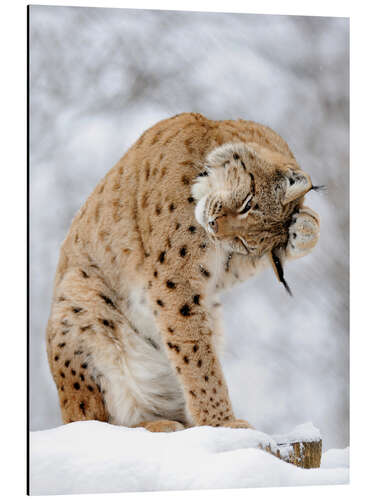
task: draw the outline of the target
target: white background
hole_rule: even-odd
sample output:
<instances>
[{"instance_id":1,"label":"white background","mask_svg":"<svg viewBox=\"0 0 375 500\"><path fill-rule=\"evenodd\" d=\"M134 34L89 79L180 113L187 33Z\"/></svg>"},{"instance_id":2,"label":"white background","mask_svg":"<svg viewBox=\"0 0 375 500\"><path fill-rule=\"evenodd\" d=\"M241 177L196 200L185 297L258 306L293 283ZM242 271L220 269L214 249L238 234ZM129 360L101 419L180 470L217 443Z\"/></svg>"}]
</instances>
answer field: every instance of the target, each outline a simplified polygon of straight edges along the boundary
<instances>
[{"instance_id":1,"label":"white background","mask_svg":"<svg viewBox=\"0 0 375 500\"><path fill-rule=\"evenodd\" d=\"M2 401L5 407L3 429L14 421L12 432L8 430L9 442L3 445L8 451L8 462L13 462L15 466L14 475L6 474L9 484L8 496L16 491L18 484L22 489L22 446L24 439L24 413L25 351L24 346L25 316L21 314L24 305L25 247L25 184L24 167L26 154L24 145L25 115L25 21L24 2L19 2L20 8L2 13L5 25L2 31L3 66L7 69L2 78L9 86L1 91L2 111L6 110L2 134L3 139L2 150L8 148L2 167L5 174L2 197L3 207L3 251L9 252L2 257L6 274L2 304L6 304L2 369L6 370L2 378L5 391ZM362 40L364 44L356 49L356 57L353 61L352 126L353 153L352 158L352 208L355 222L351 235L353 244L352 259L352 342L354 346L351 357L353 372L352 444L354 448L352 466L353 486L340 488L339 495L352 495L361 482L365 489L363 475L366 471L366 462L363 456L370 440L372 423L366 415L372 415L370 408L364 409L361 404L362 398L371 403L372 384L372 342L370 316L372 306L371 279L373 275L370 256L371 244L365 239L369 232L369 221L365 215L371 213L363 189L370 189L366 196L369 204L371 199L370 166L373 157L367 148L372 142L371 107L370 96L374 84L370 64L372 59L366 50L371 46L370 36L372 32L369 13L352 12L331 2L329 6L315 2L315 7L302 10L291 2L283 2L283 10L279 5L269 8L263 2L258 12L267 13L336 15L352 16L351 36ZM178 7L203 10L203 1L195 6L193 1L185 6L181 1ZM285 494L289 497L302 492L290 490L277 492L278 496ZM207 10L219 10L219 1L210 6L207 1ZM314 489L304 489L303 496L316 495ZM112 2L110 6L136 6L123 2ZM221 8L234 11L235 1ZM260 496L274 493L260 490L255 493ZM170 4L159 2L160 8L171 8ZM249 10L238 2L238 11ZM144 2L138 8L151 7ZM14 346L9 345L9 339L14 339ZM227 492L214 492L216 497ZM356 447L362 440L362 449ZM242 491L237 496L250 493ZM204 492L205 498L210 497L209 493ZM362 62L362 69L356 67ZM362 371L362 379L357 378ZM89 5L98 5L93 1Z\"/></svg>"}]
</instances>

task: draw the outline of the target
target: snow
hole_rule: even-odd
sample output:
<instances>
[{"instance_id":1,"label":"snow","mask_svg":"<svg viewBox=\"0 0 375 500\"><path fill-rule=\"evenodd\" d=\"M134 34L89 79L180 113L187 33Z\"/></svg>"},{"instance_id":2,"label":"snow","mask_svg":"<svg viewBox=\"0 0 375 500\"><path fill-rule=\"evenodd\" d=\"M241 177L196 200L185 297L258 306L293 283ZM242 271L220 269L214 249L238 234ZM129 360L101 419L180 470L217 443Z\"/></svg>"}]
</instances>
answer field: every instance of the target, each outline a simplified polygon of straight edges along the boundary
<instances>
[{"instance_id":1,"label":"snow","mask_svg":"<svg viewBox=\"0 0 375 500\"><path fill-rule=\"evenodd\" d=\"M349 447L343 449L333 449L329 450L322 455L321 467L328 468L349 468Z\"/></svg>"},{"instance_id":2,"label":"snow","mask_svg":"<svg viewBox=\"0 0 375 500\"><path fill-rule=\"evenodd\" d=\"M151 433L142 428L132 429L95 421L72 423L52 429L30 433L30 478L31 494L36 495L168 490L203 489L342 484L349 481L348 450L330 450L323 454L322 468L305 470L280 460L259 448L259 444L275 446L275 439L261 432L248 429L237 429L198 427L174 433ZM310 424L304 424L295 433L306 431L311 437L317 430Z\"/></svg>"},{"instance_id":3,"label":"snow","mask_svg":"<svg viewBox=\"0 0 375 500\"><path fill-rule=\"evenodd\" d=\"M274 435L274 438L278 444L287 443L292 443L304 441L307 442L311 442L320 440L322 438L319 430L310 422L306 423L298 426L290 432L286 434Z\"/></svg>"}]
</instances>

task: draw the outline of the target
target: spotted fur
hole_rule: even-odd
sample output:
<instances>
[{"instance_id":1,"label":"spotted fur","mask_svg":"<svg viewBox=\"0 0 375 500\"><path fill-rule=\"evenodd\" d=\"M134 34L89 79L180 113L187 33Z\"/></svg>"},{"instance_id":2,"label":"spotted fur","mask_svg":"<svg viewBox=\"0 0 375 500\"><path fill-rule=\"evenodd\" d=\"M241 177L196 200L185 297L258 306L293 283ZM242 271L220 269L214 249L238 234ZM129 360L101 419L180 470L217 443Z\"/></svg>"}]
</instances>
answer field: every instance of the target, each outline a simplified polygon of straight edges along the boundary
<instances>
[{"instance_id":1,"label":"spotted fur","mask_svg":"<svg viewBox=\"0 0 375 500\"><path fill-rule=\"evenodd\" d=\"M219 358L222 338L218 294L221 290L249 277L268 263L268 253L275 247L280 248L281 258L297 257L311 250L318 238L319 221L316 214L302 205L303 195L309 188L309 178L299 168L286 143L270 128L248 121L211 121L199 114L187 113L163 121L146 131L98 185L75 217L61 249L47 334L47 348L50 367L59 394L62 416L65 423L78 420L96 419L128 426L142 426L153 431L177 430L188 425L248 427L249 423L235 419Z\"/></svg>"}]
</instances>

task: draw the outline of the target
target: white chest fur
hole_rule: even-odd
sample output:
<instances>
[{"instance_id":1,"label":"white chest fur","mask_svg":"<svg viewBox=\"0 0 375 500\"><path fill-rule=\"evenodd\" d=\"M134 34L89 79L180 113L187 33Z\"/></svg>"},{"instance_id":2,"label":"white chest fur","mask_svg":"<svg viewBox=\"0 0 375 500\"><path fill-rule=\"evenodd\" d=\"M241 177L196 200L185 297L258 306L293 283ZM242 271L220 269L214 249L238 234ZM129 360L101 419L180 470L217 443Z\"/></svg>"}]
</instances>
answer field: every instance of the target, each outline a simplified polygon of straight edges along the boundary
<instances>
[{"instance_id":1,"label":"white chest fur","mask_svg":"<svg viewBox=\"0 0 375 500\"><path fill-rule=\"evenodd\" d=\"M181 387L168 359L152 314L152 310L142 289L134 289L129 295L124 313L128 321L124 324L122 344L123 348L120 356L117 349L113 354L113 359L107 355L104 361L101 356L101 364L97 367L106 373L107 379L104 383L106 392L106 404L113 424L131 426L143 421L164 418L186 422L185 403Z\"/></svg>"}]
</instances>

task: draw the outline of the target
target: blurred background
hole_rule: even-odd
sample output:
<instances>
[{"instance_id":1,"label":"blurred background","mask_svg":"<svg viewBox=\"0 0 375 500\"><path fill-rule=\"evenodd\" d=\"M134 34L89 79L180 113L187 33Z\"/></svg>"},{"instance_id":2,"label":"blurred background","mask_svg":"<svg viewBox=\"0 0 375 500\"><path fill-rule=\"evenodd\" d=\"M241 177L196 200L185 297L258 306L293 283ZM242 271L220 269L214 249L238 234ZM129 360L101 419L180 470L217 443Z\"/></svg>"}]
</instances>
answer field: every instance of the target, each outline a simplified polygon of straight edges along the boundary
<instances>
[{"instance_id":1,"label":"blurred background","mask_svg":"<svg viewBox=\"0 0 375 500\"><path fill-rule=\"evenodd\" d=\"M281 433L310 420L322 431L324 448L345 447L349 444L349 155L349 20L343 18L299 17L263 15L30 6L30 15L30 428L35 431L61 425L57 394L48 366L45 345L45 334L59 249L74 215L99 181L143 131L158 121L184 111L196 111L216 120L241 118L260 122L276 130L288 143L302 168L310 174L315 184L326 184L328 192L308 194L307 204L321 215L321 239L313 254L286 265L285 274L295 296L291 299L269 270L223 296L227 344L223 364L237 418L247 418L257 429L271 433Z\"/></svg>"}]
</instances>

